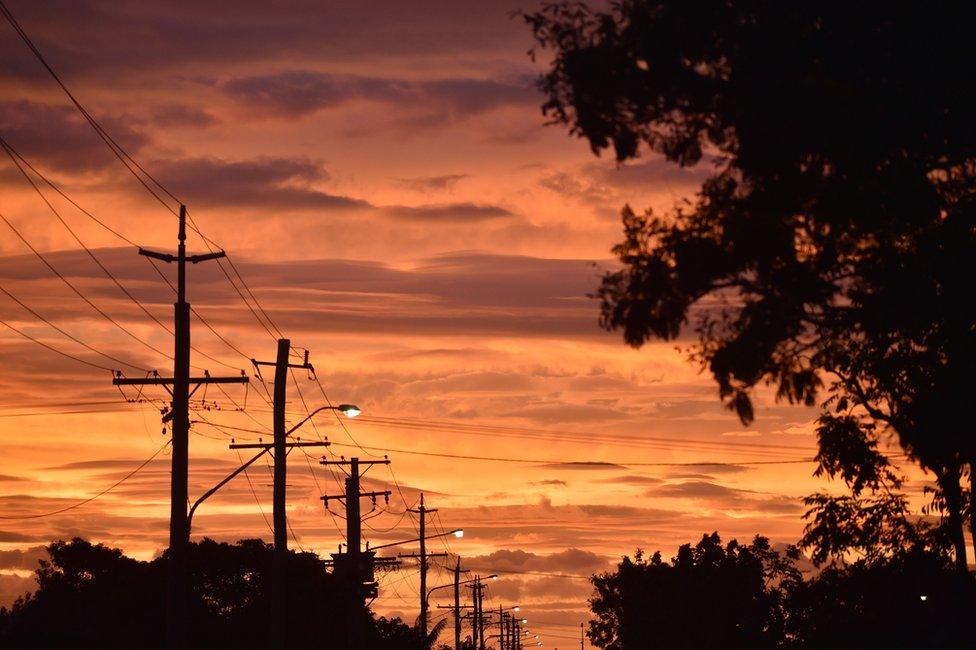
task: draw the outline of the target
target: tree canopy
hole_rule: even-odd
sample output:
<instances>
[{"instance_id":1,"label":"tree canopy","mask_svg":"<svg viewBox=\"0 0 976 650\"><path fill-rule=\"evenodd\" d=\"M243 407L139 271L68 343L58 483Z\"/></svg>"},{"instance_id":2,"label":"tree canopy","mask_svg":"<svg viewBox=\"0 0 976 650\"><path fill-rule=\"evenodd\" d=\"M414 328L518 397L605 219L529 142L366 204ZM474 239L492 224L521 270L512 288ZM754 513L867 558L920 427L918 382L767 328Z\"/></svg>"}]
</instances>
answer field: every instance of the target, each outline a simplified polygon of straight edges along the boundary
<instances>
[{"instance_id":1,"label":"tree canopy","mask_svg":"<svg viewBox=\"0 0 976 650\"><path fill-rule=\"evenodd\" d=\"M715 377L721 398L747 423L754 417L752 398L757 385L772 385L778 398L813 406L826 389L833 416L860 420L850 431L869 441L892 431L909 456L937 475L960 570L966 567L962 522L967 496L958 484L966 466L976 467L976 439L961 416L969 402L968 378L976 364L976 302L969 297L969 279L976 276L976 95L968 89L976 43L967 32L976 8L958 3L920 8L896 3L621 0L602 12L576 2L554 3L526 17L541 47L552 51L551 66L539 83L547 97L543 112L600 151L611 149L619 162L653 152L678 165L706 165L711 171L695 200L664 215L623 209L624 239L613 249L622 267L606 275L599 291L604 327L621 330L627 343L638 346L651 339L674 339L688 326L698 335L690 353Z\"/></svg>"},{"instance_id":2,"label":"tree canopy","mask_svg":"<svg viewBox=\"0 0 976 650\"><path fill-rule=\"evenodd\" d=\"M128 558L119 550L77 539L49 544L50 560L42 562L36 573L38 589L17 601L9 610L0 609L0 646L7 648L163 648L166 555L147 563ZM190 586L191 638L196 648L265 648L269 645L270 579L273 547L259 540L244 540L234 545L206 539L190 545ZM339 587L316 554L292 552L288 561L289 608L288 617L289 643L310 647L345 638L347 621ZM369 617L366 649L425 650L430 647L418 630L397 619Z\"/></svg>"},{"instance_id":3,"label":"tree canopy","mask_svg":"<svg viewBox=\"0 0 976 650\"><path fill-rule=\"evenodd\" d=\"M814 575L803 575L798 567L798 553L793 547L777 553L765 538L759 537L744 546L733 540L724 545L717 533L704 535L696 545L684 544L668 563L657 552L649 559L639 550L634 558L624 557L615 570L592 578L596 592L590 602L594 616L587 635L596 646L610 650L672 650L708 648L814 650L824 648L949 648L966 646L969 638L967 619L963 616L976 602L973 585L953 571L947 558L920 551L862 560L851 564L832 566Z\"/></svg>"}]
</instances>

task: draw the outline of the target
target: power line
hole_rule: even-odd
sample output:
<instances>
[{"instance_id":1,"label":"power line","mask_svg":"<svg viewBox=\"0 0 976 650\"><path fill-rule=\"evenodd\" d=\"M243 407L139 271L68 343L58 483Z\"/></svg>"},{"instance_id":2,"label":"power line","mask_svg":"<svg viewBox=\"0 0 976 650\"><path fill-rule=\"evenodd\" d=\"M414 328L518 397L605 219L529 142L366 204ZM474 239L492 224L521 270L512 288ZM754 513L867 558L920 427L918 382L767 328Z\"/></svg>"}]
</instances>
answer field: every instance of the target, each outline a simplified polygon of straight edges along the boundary
<instances>
[{"instance_id":1,"label":"power line","mask_svg":"<svg viewBox=\"0 0 976 650\"><path fill-rule=\"evenodd\" d=\"M375 452L399 453L422 456L475 461L543 465L562 465L569 466L578 465L599 466L672 467L725 467L745 465L761 465L802 464L815 462L813 458L773 460L749 460L729 462L721 461L667 462L639 462L623 459L619 461L512 457L481 456L445 453L373 446L364 446L358 443L354 444L331 442L332 446L356 448L370 455L379 455ZM260 430L213 423L205 421L204 424L238 431L261 434Z\"/></svg>"},{"instance_id":2,"label":"power line","mask_svg":"<svg viewBox=\"0 0 976 650\"><path fill-rule=\"evenodd\" d=\"M0 320L0 325L4 326L23 337L55 353L80 363L102 370L115 373L116 369L110 368L84 359L58 349L28 334L3 320Z\"/></svg>"},{"instance_id":3,"label":"power line","mask_svg":"<svg viewBox=\"0 0 976 650\"><path fill-rule=\"evenodd\" d=\"M172 356L155 347L141 338L105 312L88 298L69 280L49 262L45 256L38 251L4 215L0 212L0 218L44 265L78 296L100 315L112 324L145 347L167 359L172 360Z\"/></svg>"},{"instance_id":4,"label":"power line","mask_svg":"<svg viewBox=\"0 0 976 650\"><path fill-rule=\"evenodd\" d=\"M97 134L126 168L161 205L175 215L176 211L157 194L136 171L133 166L143 174L172 199L179 203L181 202L139 165L103 128L70 91L27 34L2 0L0 0L0 12L63 91Z\"/></svg>"},{"instance_id":5,"label":"power line","mask_svg":"<svg viewBox=\"0 0 976 650\"><path fill-rule=\"evenodd\" d=\"M12 516L0 515L0 519L5 520L22 520L43 518L60 514L75 509L93 501L110 492L120 485L134 476L145 467L153 460L170 444L171 440L167 440L163 445L139 466L113 484L89 498L66 507L53 511L37 514Z\"/></svg>"},{"instance_id":6,"label":"power line","mask_svg":"<svg viewBox=\"0 0 976 650\"><path fill-rule=\"evenodd\" d=\"M399 453L431 457L478 461L508 463L561 465L569 466L578 465L598 466L603 465L611 466L682 467L711 466L724 467L742 465L760 465L797 464L814 462L813 458L774 460L752 460L728 462L709 461L683 462L634 462L627 460L612 461L600 460L566 460L531 458L501 457L479 456L410 450L371 446L366 448L358 447L367 453L373 453L377 451L392 453ZM332 446L353 447L353 445L332 442Z\"/></svg>"},{"instance_id":7,"label":"power line","mask_svg":"<svg viewBox=\"0 0 976 650\"><path fill-rule=\"evenodd\" d=\"M146 170L110 135L73 94L48 62L4 3L0 0L0 11L16 32L70 100L83 117L113 154L147 191L165 208L175 216L177 212L146 182L146 178L171 199L180 204L184 203ZM253 294L232 262L228 259L230 264L247 291L275 329L278 329ZM224 268L220 265L221 270L234 287L250 310L254 313L250 305L238 289ZM212 241L203 234L191 218L191 226L201 237L209 248ZM215 330L208 325L206 326L216 334ZM264 324L258 317L259 323ZM226 343L228 342L218 335Z\"/></svg>"},{"instance_id":8,"label":"power line","mask_svg":"<svg viewBox=\"0 0 976 650\"><path fill-rule=\"evenodd\" d=\"M0 292L2 292L24 309L40 320L66 337L90 351L107 359L141 372L150 372L150 370L133 364L103 352L86 343L70 333L66 331L43 316L11 293L0 284Z\"/></svg>"},{"instance_id":9,"label":"power line","mask_svg":"<svg viewBox=\"0 0 976 650\"><path fill-rule=\"evenodd\" d=\"M797 452L809 452L810 448L802 446L760 443L700 440L647 435L635 436L566 430L475 424L441 420L363 415L361 421L379 426L395 426L409 428L422 428L426 430L442 430L459 433L469 432L473 435L493 435L502 436L514 434L549 435L578 440L589 443L597 439L602 442L617 442L630 443L657 442L712 446L750 450Z\"/></svg>"},{"instance_id":10,"label":"power line","mask_svg":"<svg viewBox=\"0 0 976 650\"><path fill-rule=\"evenodd\" d=\"M77 203L9 144L6 139L0 136L0 145L25 179L62 225L102 271L119 289L151 319L169 334L173 334L172 329L161 321L140 302L131 293L109 270L69 225L58 211L43 193L28 173L25 167L49 187L87 217L116 237L136 248L141 248L138 244L107 224ZM194 314L219 340L246 359L250 359L217 332L196 310L191 308ZM175 294L177 289L150 257L146 259L156 273ZM231 369L240 369L208 354L191 345L193 351L211 361Z\"/></svg>"}]
</instances>

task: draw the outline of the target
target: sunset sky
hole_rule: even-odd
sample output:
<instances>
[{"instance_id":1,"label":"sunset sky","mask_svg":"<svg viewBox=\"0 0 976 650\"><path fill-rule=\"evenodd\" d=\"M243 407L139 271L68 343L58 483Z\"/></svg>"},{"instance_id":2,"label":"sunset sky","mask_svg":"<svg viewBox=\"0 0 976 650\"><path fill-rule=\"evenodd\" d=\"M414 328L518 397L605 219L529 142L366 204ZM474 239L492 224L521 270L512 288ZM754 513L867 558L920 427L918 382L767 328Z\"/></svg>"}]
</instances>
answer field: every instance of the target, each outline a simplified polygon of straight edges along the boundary
<instances>
[{"instance_id":1,"label":"sunset sky","mask_svg":"<svg viewBox=\"0 0 976 650\"><path fill-rule=\"evenodd\" d=\"M367 474L369 489L394 489L389 511L367 521L366 536L374 545L416 537L415 521L400 514L424 490L438 531L464 527L466 537L445 542L477 574L515 570L490 586L490 605L521 603L530 628L549 635L547 646L569 646L587 612L588 576L639 548L669 554L708 531L745 540L760 532L778 543L795 543L803 527L801 497L824 486L807 461L814 453L814 411L758 397L757 420L746 428L720 404L714 383L669 342L633 349L597 325L598 304L588 297L612 263L610 248L620 237L619 210L624 204L665 210L693 195L705 171L680 169L649 155L621 169L558 126L546 126L534 82L546 59L530 59L531 33L512 12L535 4L491 1L257 2L178 1L8 0L8 5L67 85L123 147L187 205L198 228L226 250L272 322L309 356L331 401L357 403L365 413L345 430L327 413L302 429L305 439L330 438L330 456L367 456L359 447L505 459L488 461L389 452L392 471L378 466ZM156 404L126 404L106 371L61 356L0 327L0 515L13 517L56 510L103 491L165 444ZM0 319L49 345L101 366L120 368L43 324L12 297L88 345L126 363L125 376L140 377L139 368L170 372L172 339L109 279L4 155L0 160L0 212L55 269L133 337L101 316L44 265L6 223L0 225ZM0 22L0 135L82 207L133 243L165 250L175 247L176 221L116 160L9 26ZM151 559L167 540L169 459L164 450L146 469L96 501L57 516L0 521L0 604L29 589L41 546L54 539L81 536ZM253 373L249 358L274 359L275 337L212 261L189 269L189 301L236 351L194 320L194 347L194 365L215 375ZM137 250L41 185L60 216L119 282L158 319L171 328L173 295ZM192 536L229 540L270 535L270 470L261 463L199 509ZM340 490L336 477L296 451L289 462L289 519L299 547L327 554L343 541L318 496ZM190 491L192 500L240 464L227 432L248 440L260 434L200 424L191 438ZM208 390L203 398L220 406L192 417L243 430L271 427L271 414L256 378L249 389ZM383 577L377 612L417 617L416 566ZM302 417L326 400L314 379L298 371L289 389L289 422ZM191 232L190 249L205 253L205 243ZM450 579L437 571L431 586Z\"/></svg>"}]
</instances>

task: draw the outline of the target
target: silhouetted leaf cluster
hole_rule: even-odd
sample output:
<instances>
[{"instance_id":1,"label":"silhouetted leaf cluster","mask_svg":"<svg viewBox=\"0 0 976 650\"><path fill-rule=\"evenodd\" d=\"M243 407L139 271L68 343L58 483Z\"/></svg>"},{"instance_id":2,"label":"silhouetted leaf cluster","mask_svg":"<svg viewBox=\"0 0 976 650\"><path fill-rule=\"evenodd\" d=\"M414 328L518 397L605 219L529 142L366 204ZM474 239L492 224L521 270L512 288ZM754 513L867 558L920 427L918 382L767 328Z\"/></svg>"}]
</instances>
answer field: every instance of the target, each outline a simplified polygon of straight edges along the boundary
<instances>
[{"instance_id":1,"label":"silhouetted leaf cluster","mask_svg":"<svg viewBox=\"0 0 976 650\"><path fill-rule=\"evenodd\" d=\"M17 601L10 610L0 610L0 648L163 648L164 635L164 599L166 579L166 555L146 563L126 557L121 551L75 538L69 542L59 541L48 546L50 561L43 561L36 573L38 589ZM244 540L234 545L206 539L189 546L191 635L194 648L265 648L269 646L270 619L270 576L273 547L259 540ZM345 643L348 622L338 586L321 559L311 553L290 552L288 562L289 607L287 625L289 646L306 647ZM428 650L419 631L397 619L365 617L368 649Z\"/></svg>"},{"instance_id":2,"label":"silhouetted leaf cluster","mask_svg":"<svg viewBox=\"0 0 976 650\"><path fill-rule=\"evenodd\" d=\"M621 163L651 150L680 166L700 165L710 172L695 200L664 216L623 208L623 241L613 249L622 267L606 275L599 290L604 328L622 330L626 342L637 347L650 339L675 339L687 326L698 335L689 353L715 376L721 398L746 423L754 418L752 390L770 384L779 399L812 406L826 388L831 419L821 421L821 469L875 493L879 476L870 476L879 436L892 432L911 459L934 472L958 569L965 572L964 513L976 534L976 514L959 482L967 474L976 486L976 440L962 419L971 404L971 377L976 364L976 302L971 297L976 258L976 98L968 85L976 44L967 31L976 16L976 6L959 2L918 7L902 3L622 0L598 11L578 2L552 3L525 17L540 44L554 55L539 85L547 97L543 112L600 151L610 148Z\"/></svg>"},{"instance_id":3,"label":"silhouetted leaf cluster","mask_svg":"<svg viewBox=\"0 0 976 650\"><path fill-rule=\"evenodd\" d=\"M799 650L890 648L943 648L968 647L968 626L963 614L976 605L974 584L955 573L945 556L921 551L833 566L805 579L797 567L798 551L790 547L783 553L774 552L765 538L758 537L748 546L733 541L723 545L717 534L705 535L696 545L683 545L671 562L664 562L658 552L648 560L639 550L633 559L625 557L614 571L594 577L595 594L590 603L594 616L587 635L597 647L613 650L697 650L705 647L732 650L782 649Z\"/></svg>"}]
</instances>

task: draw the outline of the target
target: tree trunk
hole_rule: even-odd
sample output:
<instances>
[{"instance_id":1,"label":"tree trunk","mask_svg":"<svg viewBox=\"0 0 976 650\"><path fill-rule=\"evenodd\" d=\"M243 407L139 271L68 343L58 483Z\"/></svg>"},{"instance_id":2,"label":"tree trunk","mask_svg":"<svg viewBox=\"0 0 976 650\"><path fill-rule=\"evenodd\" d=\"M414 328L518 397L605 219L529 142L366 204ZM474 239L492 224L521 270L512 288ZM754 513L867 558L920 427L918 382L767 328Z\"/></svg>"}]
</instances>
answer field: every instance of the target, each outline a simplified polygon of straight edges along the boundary
<instances>
[{"instance_id":1,"label":"tree trunk","mask_svg":"<svg viewBox=\"0 0 976 650\"><path fill-rule=\"evenodd\" d=\"M956 570L964 574L968 574L967 552L965 542L962 496L960 483L961 475L959 464L945 467L938 479L945 500L947 515L947 525L954 550Z\"/></svg>"}]
</instances>

